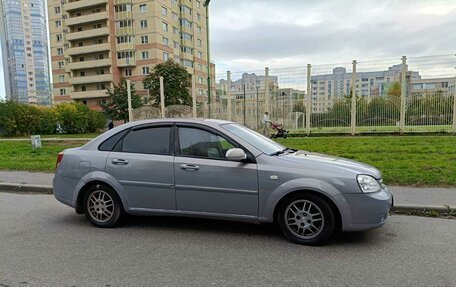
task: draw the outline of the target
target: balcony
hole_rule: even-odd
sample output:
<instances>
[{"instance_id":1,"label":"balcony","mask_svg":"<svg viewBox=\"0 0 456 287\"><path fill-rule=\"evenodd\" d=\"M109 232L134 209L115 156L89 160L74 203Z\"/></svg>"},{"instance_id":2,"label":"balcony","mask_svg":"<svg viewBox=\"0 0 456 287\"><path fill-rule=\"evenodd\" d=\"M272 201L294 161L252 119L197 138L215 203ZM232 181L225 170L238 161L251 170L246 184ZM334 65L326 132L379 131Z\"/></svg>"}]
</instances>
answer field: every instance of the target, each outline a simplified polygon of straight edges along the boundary
<instances>
[{"instance_id":1,"label":"balcony","mask_svg":"<svg viewBox=\"0 0 456 287\"><path fill-rule=\"evenodd\" d=\"M72 77L69 79L69 83L72 85L83 84L95 83L102 82L112 82L112 74L104 74L100 75L93 75L81 77Z\"/></svg>"},{"instance_id":2,"label":"balcony","mask_svg":"<svg viewBox=\"0 0 456 287\"><path fill-rule=\"evenodd\" d=\"M65 24L68 26L72 26L82 24L94 22L102 20L106 20L110 18L107 11L102 11L104 12L95 13L82 16L74 17L69 18L65 20Z\"/></svg>"},{"instance_id":3,"label":"balcony","mask_svg":"<svg viewBox=\"0 0 456 287\"><path fill-rule=\"evenodd\" d=\"M120 67L125 67L136 66L136 62L134 57L132 58L127 58L117 59L117 66Z\"/></svg>"},{"instance_id":4,"label":"balcony","mask_svg":"<svg viewBox=\"0 0 456 287\"><path fill-rule=\"evenodd\" d=\"M114 5L128 4L132 4L132 0L114 0Z\"/></svg>"},{"instance_id":5,"label":"balcony","mask_svg":"<svg viewBox=\"0 0 456 287\"><path fill-rule=\"evenodd\" d=\"M78 32L73 32L66 35L66 39L69 41L81 39L90 38L94 37L105 36L109 35L109 28L105 27L101 28L94 29Z\"/></svg>"},{"instance_id":6,"label":"balcony","mask_svg":"<svg viewBox=\"0 0 456 287\"><path fill-rule=\"evenodd\" d=\"M192 40L182 40L181 43L183 46L187 46L193 48L194 45Z\"/></svg>"},{"instance_id":7,"label":"balcony","mask_svg":"<svg viewBox=\"0 0 456 287\"><path fill-rule=\"evenodd\" d=\"M86 46L70 48L66 50L67 54L70 56L85 54L98 52L109 51L110 49L110 44L106 43L102 43L104 44L97 44Z\"/></svg>"},{"instance_id":8,"label":"balcony","mask_svg":"<svg viewBox=\"0 0 456 287\"><path fill-rule=\"evenodd\" d=\"M184 25L180 25L181 32L183 32L187 33L191 35L193 35L194 31L192 30L194 29Z\"/></svg>"},{"instance_id":9,"label":"balcony","mask_svg":"<svg viewBox=\"0 0 456 287\"><path fill-rule=\"evenodd\" d=\"M124 43L116 44L116 51L133 50L135 49L135 47L134 43L130 42L132 43Z\"/></svg>"},{"instance_id":10,"label":"balcony","mask_svg":"<svg viewBox=\"0 0 456 287\"><path fill-rule=\"evenodd\" d=\"M119 35L132 35L133 33L133 27L117 27L116 30L116 34Z\"/></svg>"},{"instance_id":11,"label":"balcony","mask_svg":"<svg viewBox=\"0 0 456 287\"><path fill-rule=\"evenodd\" d=\"M71 93L71 98L74 99L84 99L99 98L103 98L109 96L106 94L106 90L95 90L91 91L75 92Z\"/></svg>"},{"instance_id":12,"label":"balcony","mask_svg":"<svg viewBox=\"0 0 456 287\"><path fill-rule=\"evenodd\" d=\"M102 67L111 66L111 59L98 59L100 60L95 60L79 62L75 62L69 63L65 66L67 71L83 69L95 68Z\"/></svg>"},{"instance_id":13,"label":"balcony","mask_svg":"<svg viewBox=\"0 0 456 287\"><path fill-rule=\"evenodd\" d=\"M132 16L132 12L130 11L122 11L124 12L119 12L115 13L115 16L116 20L125 19L130 19L134 18Z\"/></svg>"},{"instance_id":14,"label":"balcony","mask_svg":"<svg viewBox=\"0 0 456 287\"><path fill-rule=\"evenodd\" d=\"M108 0L79 0L81 1L76 1L65 4L64 5L64 9L67 11L71 11L80 9L84 8L88 8L101 5L102 4L107 4L108 2Z\"/></svg>"}]
</instances>

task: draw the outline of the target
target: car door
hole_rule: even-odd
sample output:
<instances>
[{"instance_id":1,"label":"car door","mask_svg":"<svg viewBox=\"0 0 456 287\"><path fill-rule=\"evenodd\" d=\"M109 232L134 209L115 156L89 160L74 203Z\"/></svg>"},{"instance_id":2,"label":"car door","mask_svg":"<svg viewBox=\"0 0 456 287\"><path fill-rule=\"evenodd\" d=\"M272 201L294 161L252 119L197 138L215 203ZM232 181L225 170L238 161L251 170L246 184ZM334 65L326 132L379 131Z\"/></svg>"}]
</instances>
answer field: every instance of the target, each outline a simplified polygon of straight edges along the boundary
<instances>
[{"instance_id":1,"label":"car door","mask_svg":"<svg viewBox=\"0 0 456 287\"><path fill-rule=\"evenodd\" d=\"M165 125L151 125L135 127L128 132L117 144L114 149L109 155L107 161L107 173L111 175L118 180L125 190L129 207L135 209L156 209L175 210L174 174L172 148L172 124Z\"/></svg>"},{"instance_id":2,"label":"car door","mask_svg":"<svg viewBox=\"0 0 456 287\"><path fill-rule=\"evenodd\" d=\"M243 162L228 161L225 157L226 151L233 147L240 147L236 143L218 132L201 126L178 124L175 133L175 152L174 165L176 198L177 210L194 212L250 216L257 217L258 207L258 193L257 166L253 156Z\"/></svg>"}]
</instances>

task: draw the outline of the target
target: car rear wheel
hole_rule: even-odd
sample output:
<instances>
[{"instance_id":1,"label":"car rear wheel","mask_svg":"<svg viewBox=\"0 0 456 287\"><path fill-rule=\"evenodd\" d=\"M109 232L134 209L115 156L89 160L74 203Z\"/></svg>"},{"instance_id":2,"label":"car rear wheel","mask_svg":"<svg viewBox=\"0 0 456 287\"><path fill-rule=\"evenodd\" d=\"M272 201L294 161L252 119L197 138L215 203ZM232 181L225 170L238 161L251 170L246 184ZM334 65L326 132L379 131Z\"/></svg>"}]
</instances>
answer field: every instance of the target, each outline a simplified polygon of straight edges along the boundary
<instances>
[{"instance_id":1,"label":"car rear wheel","mask_svg":"<svg viewBox=\"0 0 456 287\"><path fill-rule=\"evenodd\" d=\"M113 227L121 223L125 216L122 205L118 196L110 187L97 184L88 189L84 197L84 212L87 219L94 225L98 227Z\"/></svg>"},{"instance_id":2,"label":"car rear wheel","mask_svg":"<svg viewBox=\"0 0 456 287\"><path fill-rule=\"evenodd\" d=\"M319 245L325 242L333 235L335 228L335 217L334 212L326 200L318 196L310 194L298 194L285 199L279 208L277 220L280 228L284 235L292 242L304 245Z\"/></svg>"}]
</instances>

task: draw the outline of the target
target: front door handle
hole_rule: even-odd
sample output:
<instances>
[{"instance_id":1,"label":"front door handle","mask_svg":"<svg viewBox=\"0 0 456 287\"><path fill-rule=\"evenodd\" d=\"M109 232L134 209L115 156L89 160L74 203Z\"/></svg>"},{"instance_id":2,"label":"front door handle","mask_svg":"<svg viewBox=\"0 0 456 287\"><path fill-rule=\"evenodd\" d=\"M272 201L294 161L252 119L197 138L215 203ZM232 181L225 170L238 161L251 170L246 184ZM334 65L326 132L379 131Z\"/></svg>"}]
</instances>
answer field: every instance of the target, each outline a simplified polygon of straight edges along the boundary
<instances>
[{"instance_id":1,"label":"front door handle","mask_svg":"<svg viewBox=\"0 0 456 287\"><path fill-rule=\"evenodd\" d=\"M199 170L199 166L198 165L190 164L181 164L180 167L181 169L189 171L194 171Z\"/></svg>"},{"instance_id":2,"label":"front door handle","mask_svg":"<svg viewBox=\"0 0 456 287\"><path fill-rule=\"evenodd\" d=\"M113 164L118 165L127 165L128 163L128 161L123 159L113 159L112 162Z\"/></svg>"}]
</instances>

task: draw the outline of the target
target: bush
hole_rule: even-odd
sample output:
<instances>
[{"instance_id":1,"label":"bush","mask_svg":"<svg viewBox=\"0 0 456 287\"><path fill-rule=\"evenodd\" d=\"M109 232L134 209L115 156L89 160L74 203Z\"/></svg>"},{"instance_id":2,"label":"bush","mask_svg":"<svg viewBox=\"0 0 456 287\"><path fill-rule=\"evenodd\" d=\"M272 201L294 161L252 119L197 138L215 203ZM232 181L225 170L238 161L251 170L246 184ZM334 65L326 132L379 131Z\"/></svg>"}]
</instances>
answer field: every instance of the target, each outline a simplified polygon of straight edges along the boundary
<instances>
[{"instance_id":1,"label":"bush","mask_svg":"<svg viewBox=\"0 0 456 287\"><path fill-rule=\"evenodd\" d=\"M53 134L57 132L57 125L59 124L65 133L78 133L95 132L104 128L106 123L106 120L102 113L91 110L86 106L78 103L65 103L57 105L51 108L47 107L37 106L22 104L15 102L10 101L6 102L0 102L0 134L4 134L8 136L15 136L35 134Z\"/></svg>"}]
</instances>

